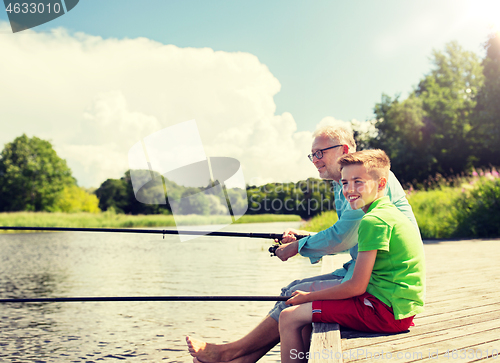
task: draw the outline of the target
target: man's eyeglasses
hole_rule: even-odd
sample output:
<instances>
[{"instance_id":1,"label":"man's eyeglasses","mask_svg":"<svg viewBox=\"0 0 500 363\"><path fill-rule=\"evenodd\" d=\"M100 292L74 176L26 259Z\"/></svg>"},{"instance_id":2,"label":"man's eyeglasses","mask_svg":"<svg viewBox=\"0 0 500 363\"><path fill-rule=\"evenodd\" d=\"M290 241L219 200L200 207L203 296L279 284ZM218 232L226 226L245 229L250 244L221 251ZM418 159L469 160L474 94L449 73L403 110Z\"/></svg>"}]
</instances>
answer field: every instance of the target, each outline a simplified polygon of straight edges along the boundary
<instances>
[{"instance_id":1,"label":"man's eyeglasses","mask_svg":"<svg viewBox=\"0 0 500 363\"><path fill-rule=\"evenodd\" d=\"M320 159L323 157L323 153L326 149L327 150L338 147L343 146L343 144L339 144L341 145L337 145L330 147L318 150L314 153L313 154L309 154L308 157L311 161L311 162L313 161L313 157L317 157L315 158Z\"/></svg>"}]
</instances>

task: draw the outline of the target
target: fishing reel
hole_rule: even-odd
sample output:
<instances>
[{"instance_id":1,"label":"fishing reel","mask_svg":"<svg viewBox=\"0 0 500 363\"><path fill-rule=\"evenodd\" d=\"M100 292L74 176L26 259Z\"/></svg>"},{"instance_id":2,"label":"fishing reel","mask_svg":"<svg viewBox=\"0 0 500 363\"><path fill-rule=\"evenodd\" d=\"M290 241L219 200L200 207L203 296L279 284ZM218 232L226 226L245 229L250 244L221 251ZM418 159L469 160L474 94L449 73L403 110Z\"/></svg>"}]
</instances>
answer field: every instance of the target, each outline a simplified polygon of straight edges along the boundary
<instances>
[{"instance_id":1,"label":"fishing reel","mask_svg":"<svg viewBox=\"0 0 500 363\"><path fill-rule=\"evenodd\" d=\"M275 252L277 249L278 248L282 245L282 242L281 241L277 241L279 242L273 245L274 246L269 247L269 252L271 253L270 257L276 256Z\"/></svg>"},{"instance_id":2,"label":"fishing reel","mask_svg":"<svg viewBox=\"0 0 500 363\"><path fill-rule=\"evenodd\" d=\"M269 252L271 253L271 257L276 256L276 255L275 251L282 245L282 241L281 240L282 236L278 236L280 237L276 237L277 241L277 243L270 247L269 248ZM305 237L307 237L310 235L295 235L296 240L299 240Z\"/></svg>"}]
</instances>

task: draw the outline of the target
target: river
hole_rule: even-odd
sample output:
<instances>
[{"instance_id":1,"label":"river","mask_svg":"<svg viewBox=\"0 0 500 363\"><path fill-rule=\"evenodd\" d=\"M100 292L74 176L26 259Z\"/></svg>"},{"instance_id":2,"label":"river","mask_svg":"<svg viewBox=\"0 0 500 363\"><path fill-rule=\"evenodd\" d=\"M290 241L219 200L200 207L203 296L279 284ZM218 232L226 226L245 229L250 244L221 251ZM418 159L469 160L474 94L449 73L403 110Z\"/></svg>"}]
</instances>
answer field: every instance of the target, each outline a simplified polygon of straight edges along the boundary
<instances>
[{"instance_id":1,"label":"river","mask_svg":"<svg viewBox=\"0 0 500 363\"><path fill-rule=\"evenodd\" d=\"M52 233L0 234L0 298L94 296L219 295L278 295L281 287L295 279L320 274L320 266L310 264L308 259L297 256L284 263L267 252L272 240L206 236L183 242L176 236L110 233L89 233L62 232ZM269 302L60 302L56 303L21 303L0 305L0 362L96 362L100 361L191 362L184 340L186 335L216 343L231 341L242 336L261 321L273 304ZM297 227L298 223L233 224L223 229L228 231L281 233L286 227ZM279 362L279 345L264 357L260 362Z\"/></svg>"}]
</instances>

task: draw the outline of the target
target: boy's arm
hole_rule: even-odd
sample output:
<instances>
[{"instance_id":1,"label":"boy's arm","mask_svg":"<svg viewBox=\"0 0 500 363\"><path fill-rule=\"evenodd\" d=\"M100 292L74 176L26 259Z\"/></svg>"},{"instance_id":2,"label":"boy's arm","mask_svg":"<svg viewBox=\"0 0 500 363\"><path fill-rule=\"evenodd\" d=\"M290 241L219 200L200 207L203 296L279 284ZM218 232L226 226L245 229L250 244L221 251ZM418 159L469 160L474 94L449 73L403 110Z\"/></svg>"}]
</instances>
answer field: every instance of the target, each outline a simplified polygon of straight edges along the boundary
<instances>
[{"instance_id":1,"label":"boy's arm","mask_svg":"<svg viewBox=\"0 0 500 363\"><path fill-rule=\"evenodd\" d=\"M370 279L377 254L377 250L359 252L353 275L351 279L333 287L322 290L310 292L297 291L293 293L293 297L287 300L285 304L296 305L308 302L322 300L336 300L345 299L361 295L365 292Z\"/></svg>"}]
</instances>

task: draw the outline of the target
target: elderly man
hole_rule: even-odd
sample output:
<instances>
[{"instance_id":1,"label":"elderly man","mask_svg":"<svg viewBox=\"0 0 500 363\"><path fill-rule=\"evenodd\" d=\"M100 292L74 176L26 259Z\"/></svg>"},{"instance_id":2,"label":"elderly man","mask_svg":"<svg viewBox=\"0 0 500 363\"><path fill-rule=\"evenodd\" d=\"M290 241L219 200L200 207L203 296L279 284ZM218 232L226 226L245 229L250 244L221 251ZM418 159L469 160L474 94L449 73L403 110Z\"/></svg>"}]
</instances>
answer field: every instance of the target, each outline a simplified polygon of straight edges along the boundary
<instances>
[{"instance_id":1,"label":"elderly man","mask_svg":"<svg viewBox=\"0 0 500 363\"><path fill-rule=\"evenodd\" d=\"M319 129L313 134L312 153L308 156L318 171L321 178L327 180L332 180L335 194L335 205L339 220L331 227L316 234L291 229L284 232L283 244L274 252L283 261L299 253L303 256L309 257L312 263L317 263L324 255L337 253L349 249L352 259L340 269L328 274L301 280L297 280L282 289L281 296L290 296L294 290L315 291L333 286L351 278L357 254L357 233L359 222L364 214L363 210L352 210L342 193L342 188L339 182L341 175L338 160L344 154L357 151L352 133L341 127L328 126ZM241 339L230 343L218 345L196 340L190 337L186 338L190 354L194 357L193 362L256 362L279 342L279 316L282 310L288 306L283 302L278 302L263 321L253 330ZM391 171L385 192L394 205L405 214L418 231L418 226L403 189ZM299 240L294 237L299 234L309 235ZM306 338L310 333L310 329L305 329L303 333Z\"/></svg>"}]
</instances>

